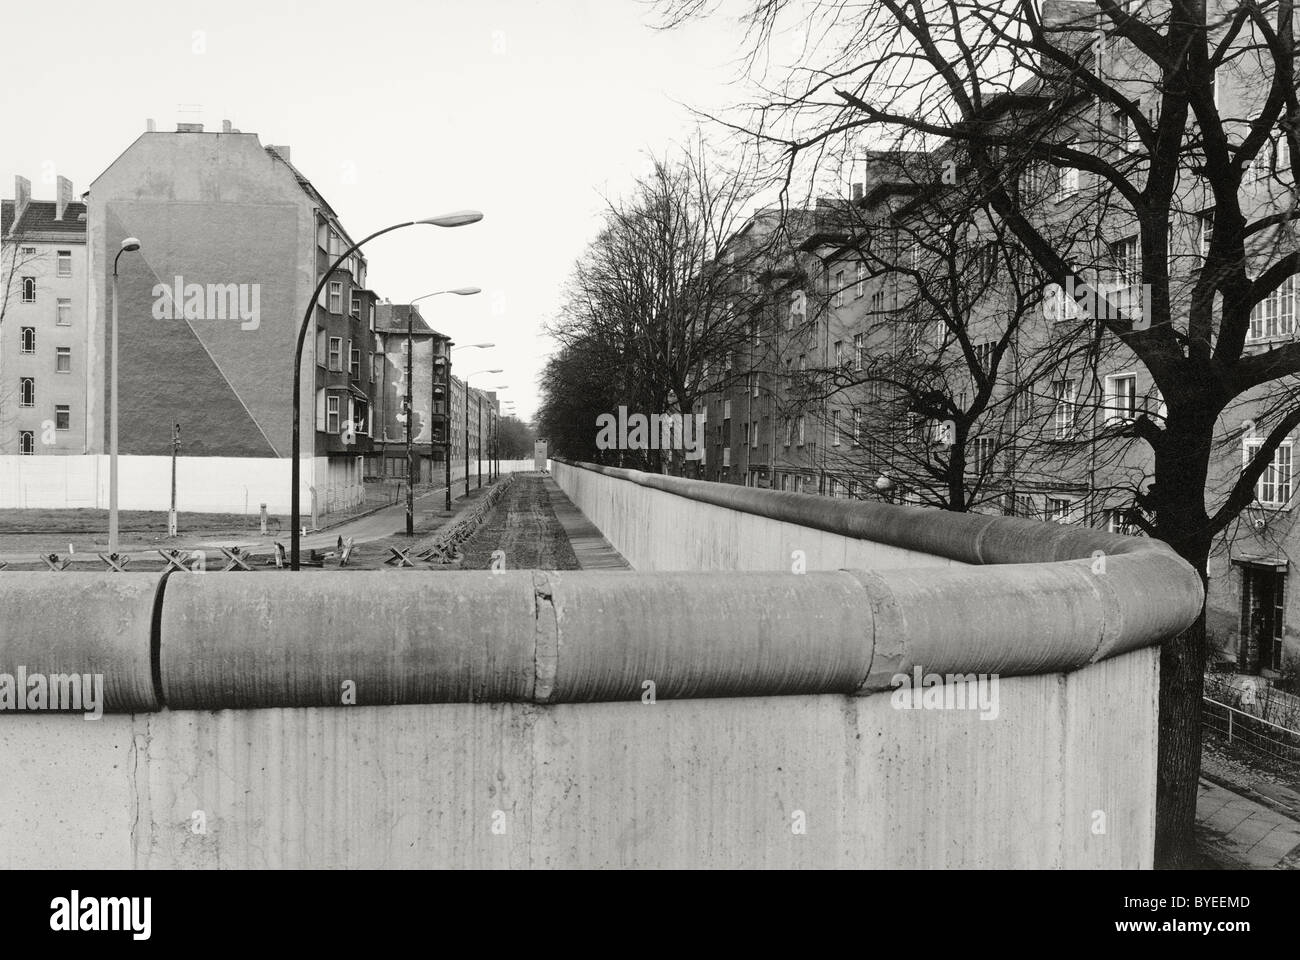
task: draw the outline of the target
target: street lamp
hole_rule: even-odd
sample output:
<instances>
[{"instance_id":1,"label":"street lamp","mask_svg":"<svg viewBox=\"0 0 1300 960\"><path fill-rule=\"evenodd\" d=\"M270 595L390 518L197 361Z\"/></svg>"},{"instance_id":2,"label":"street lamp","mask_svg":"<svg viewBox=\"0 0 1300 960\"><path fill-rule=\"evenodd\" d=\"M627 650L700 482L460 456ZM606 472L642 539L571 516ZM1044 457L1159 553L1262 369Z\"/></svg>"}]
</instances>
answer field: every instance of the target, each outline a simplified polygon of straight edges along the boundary
<instances>
[{"instance_id":1,"label":"street lamp","mask_svg":"<svg viewBox=\"0 0 1300 960\"><path fill-rule=\"evenodd\" d=\"M119 553L118 476L118 421L119 417L118 394L118 262L123 253L139 251L141 244L136 237L127 237L122 241L113 263L111 290L111 358L110 381L110 407L109 550L110 556Z\"/></svg>"},{"instance_id":2,"label":"street lamp","mask_svg":"<svg viewBox=\"0 0 1300 960\"><path fill-rule=\"evenodd\" d=\"M465 440L465 496L469 497L469 480L470 476L469 463L468 428L469 424L468 405L470 397L470 378L481 373L501 373L503 369L487 369L473 372L464 378L465 386L465 428L464 432ZM481 401L479 407L479 420L481 432ZM480 459L479 476L479 482L481 487L481 461ZM481 437L480 435L479 454L481 459Z\"/></svg>"},{"instance_id":3,"label":"street lamp","mask_svg":"<svg viewBox=\"0 0 1300 960\"><path fill-rule=\"evenodd\" d=\"M424 224L451 228L478 222L484 216L480 211L467 210L453 212L436 217L396 224L375 232L355 243L337 257L320 278L307 304L296 342L293 375L291 454L291 548L290 569L300 570L300 450L301 360L307 329L313 318L322 290L335 271L353 253L367 242L389 232L418 224Z\"/></svg>"},{"instance_id":4,"label":"street lamp","mask_svg":"<svg viewBox=\"0 0 1300 960\"><path fill-rule=\"evenodd\" d=\"M499 480L500 475L499 450L499 433L500 411L501 402L498 397L497 408L493 413L492 426L492 440L490 448L490 481ZM509 388L509 385L499 385L495 388L498 393Z\"/></svg>"},{"instance_id":5,"label":"street lamp","mask_svg":"<svg viewBox=\"0 0 1300 960\"><path fill-rule=\"evenodd\" d=\"M447 401L446 431L445 444L446 449L445 462L445 508L449 513L452 508L452 483L450 458L452 453L452 427L450 403L451 395L451 354L457 349L487 349L496 347L494 343L480 343L463 345L458 347L448 340L447 365L447 388L448 392ZM468 438L466 434L465 438L466 448L468 445ZM468 390L465 401L468 405ZM468 464L468 453L465 460Z\"/></svg>"},{"instance_id":6,"label":"street lamp","mask_svg":"<svg viewBox=\"0 0 1300 960\"><path fill-rule=\"evenodd\" d=\"M407 306L407 348L405 409L405 439L407 464L406 501L406 536L414 536L413 510L414 496L414 474L415 470L412 432L413 392L413 330L414 304L421 300L445 294L464 296L474 295L482 292L479 287L470 286L438 291L412 299ZM431 395L430 422L430 446L432 450L433 408ZM431 347L431 380L436 383L433 377Z\"/></svg>"}]
</instances>

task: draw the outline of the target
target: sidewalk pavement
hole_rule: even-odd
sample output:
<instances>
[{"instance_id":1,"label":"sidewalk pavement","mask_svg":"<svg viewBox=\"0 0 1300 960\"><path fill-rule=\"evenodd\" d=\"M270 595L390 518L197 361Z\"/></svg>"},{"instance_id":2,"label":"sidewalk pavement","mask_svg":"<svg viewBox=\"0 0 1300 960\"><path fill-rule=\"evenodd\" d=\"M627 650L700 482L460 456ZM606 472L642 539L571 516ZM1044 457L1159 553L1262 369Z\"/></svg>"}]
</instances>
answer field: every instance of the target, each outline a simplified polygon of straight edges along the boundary
<instances>
[{"instance_id":1,"label":"sidewalk pavement","mask_svg":"<svg viewBox=\"0 0 1300 960\"><path fill-rule=\"evenodd\" d=\"M1196 817L1203 843L1225 859L1246 869L1300 869L1300 822L1256 800L1240 795L1225 787L1201 777L1198 793Z\"/></svg>"}]
</instances>

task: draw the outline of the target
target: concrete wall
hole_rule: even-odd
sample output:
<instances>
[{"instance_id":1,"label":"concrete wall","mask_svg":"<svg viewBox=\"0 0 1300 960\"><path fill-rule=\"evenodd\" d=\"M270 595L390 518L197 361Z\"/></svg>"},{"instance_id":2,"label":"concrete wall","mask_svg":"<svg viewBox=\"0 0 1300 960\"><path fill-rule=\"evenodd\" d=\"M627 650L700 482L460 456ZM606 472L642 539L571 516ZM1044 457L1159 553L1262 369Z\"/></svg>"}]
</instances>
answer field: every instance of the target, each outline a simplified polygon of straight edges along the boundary
<instances>
[{"instance_id":1,"label":"concrete wall","mask_svg":"<svg viewBox=\"0 0 1300 960\"><path fill-rule=\"evenodd\" d=\"M908 551L856 570L756 571L551 572L321 571L310 575L9 573L0 577L0 672L103 672L108 713L100 718L1 710L0 865L105 867L572 866L1135 867L1152 866L1159 644L1191 623L1204 600L1197 574L1160 544L1026 521L872 506L554 463L556 473L582 500L673 513L691 502L709 508L678 522L741 558L748 545L724 540L718 530L746 531L741 514L825 532ZM915 670L944 676L943 694L958 688L950 674L989 674L985 708L909 709L893 688ZM842 544L808 554L829 565ZM640 502L634 487L673 499ZM641 521L670 536L656 515ZM951 562L921 566L920 554Z\"/></svg>"},{"instance_id":2,"label":"concrete wall","mask_svg":"<svg viewBox=\"0 0 1300 960\"><path fill-rule=\"evenodd\" d=\"M0 751L11 774L0 779L0 868L247 867L600 867L1151 868L1156 655L1144 649L1067 675L1049 674L1004 681L999 719L985 722L969 711L893 711L887 697L805 696L551 705L495 703L175 712L107 716L97 723L59 716L0 717Z\"/></svg>"}]
</instances>

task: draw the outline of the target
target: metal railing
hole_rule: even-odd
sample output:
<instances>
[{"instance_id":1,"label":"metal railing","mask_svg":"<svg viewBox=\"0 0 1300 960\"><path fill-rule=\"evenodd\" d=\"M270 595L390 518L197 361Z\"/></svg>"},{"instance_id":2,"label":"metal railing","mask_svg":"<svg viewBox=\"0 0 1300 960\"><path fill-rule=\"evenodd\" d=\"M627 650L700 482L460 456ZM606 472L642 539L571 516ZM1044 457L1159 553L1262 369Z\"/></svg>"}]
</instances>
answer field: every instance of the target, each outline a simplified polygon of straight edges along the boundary
<instances>
[{"instance_id":1,"label":"metal railing","mask_svg":"<svg viewBox=\"0 0 1300 960\"><path fill-rule=\"evenodd\" d=\"M1300 762L1300 731L1276 724L1257 716L1209 697L1203 697L1202 725L1205 731L1222 738L1229 744L1240 744L1271 757L1289 762Z\"/></svg>"}]
</instances>

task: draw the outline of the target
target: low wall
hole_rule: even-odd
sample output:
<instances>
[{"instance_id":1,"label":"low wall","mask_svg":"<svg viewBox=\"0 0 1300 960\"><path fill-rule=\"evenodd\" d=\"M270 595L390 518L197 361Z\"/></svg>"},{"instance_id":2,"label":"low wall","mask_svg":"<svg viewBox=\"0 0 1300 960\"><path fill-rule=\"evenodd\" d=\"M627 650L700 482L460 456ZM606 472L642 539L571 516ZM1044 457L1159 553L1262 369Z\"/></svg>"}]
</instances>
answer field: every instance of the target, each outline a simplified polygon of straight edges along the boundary
<instances>
[{"instance_id":1,"label":"low wall","mask_svg":"<svg viewBox=\"0 0 1300 960\"><path fill-rule=\"evenodd\" d=\"M701 507L688 523L713 547L687 558L766 555L724 532L751 530L738 515L807 528L809 572L796 575L775 560L770 571L508 572L368 572L148 574L0 573L0 674L103 673L103 717L5 709L0 675L0 866L632 866L1151 867L1153 851L1158 645L1193 621L1202 600L1198 576L1159 543L1042 524L885 507L832 509L775 492L732 500L732 490L553 464L555 475L581 506L630 512L606 533L654 556L654 544L635 545L636 511ZM814 534L890 547L870 569L813 569L849 546ZM919 672L929 676L914 698L895 688ZM674 538L656 514L640 520ZM640 500L642 489L673 500Z\"/></svg>"}]
</instances>

